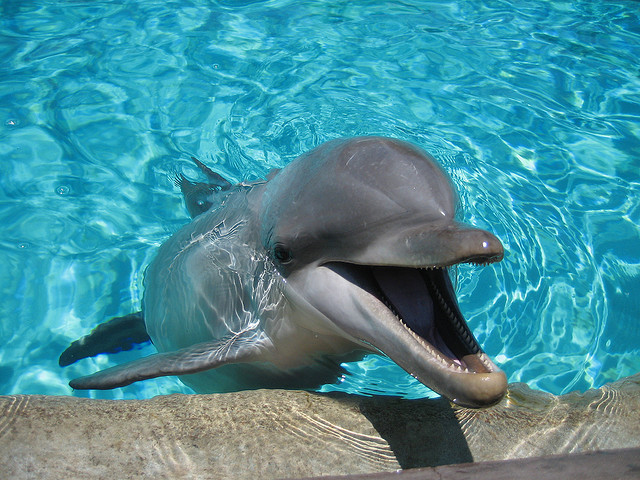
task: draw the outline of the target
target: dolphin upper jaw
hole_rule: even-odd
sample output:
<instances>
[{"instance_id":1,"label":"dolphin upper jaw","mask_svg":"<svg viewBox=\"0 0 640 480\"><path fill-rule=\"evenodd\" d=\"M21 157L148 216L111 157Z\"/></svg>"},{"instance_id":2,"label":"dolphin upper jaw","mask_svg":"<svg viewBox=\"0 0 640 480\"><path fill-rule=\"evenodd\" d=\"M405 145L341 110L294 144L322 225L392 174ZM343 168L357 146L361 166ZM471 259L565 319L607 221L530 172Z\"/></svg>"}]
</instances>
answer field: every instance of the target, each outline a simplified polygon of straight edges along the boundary
<instances>
[{"instance_id":1,"label":"dolphin upper jaw","mask_svg":"<svg viewBox=\"0 0 640 480\"><path fill-rule=\"evenodd\" d=\"M378 265L401 266L420 268L443 268L462 263L487 264L501 261L504 255L503 247L499 239L489 232L481 229L470 227L462 223L447 219L446 221L421 223L421 219L412 219L405 228L402 224L397 226L384 225L380 232L366 232L373 240L349 253L343 258L335 258L338 260L366 265Z\"/></svg>"}]
</instances>

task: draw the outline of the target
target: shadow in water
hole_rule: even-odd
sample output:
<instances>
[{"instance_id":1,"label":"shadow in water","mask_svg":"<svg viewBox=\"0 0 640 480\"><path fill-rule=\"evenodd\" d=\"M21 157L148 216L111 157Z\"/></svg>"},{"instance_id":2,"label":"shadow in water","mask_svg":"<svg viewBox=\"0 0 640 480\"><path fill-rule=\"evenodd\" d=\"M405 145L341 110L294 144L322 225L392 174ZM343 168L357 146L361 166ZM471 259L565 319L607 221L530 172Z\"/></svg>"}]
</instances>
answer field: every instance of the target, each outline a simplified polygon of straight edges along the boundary
<instances>
[{"instance_id":1,"label":"shadow in water","mask_svg":"<svg viewBox=\"0 0 640 480\"><path fill-rule=\"evenodd\" d=\"M473 457L455 414L449 402L443 399L408 400L396 398L383 398L364 398L360 404L361 413L370 421L381 437L387 441L396 456L399 463L403 469L472 462Z\"/></svg>"}]
</instances>

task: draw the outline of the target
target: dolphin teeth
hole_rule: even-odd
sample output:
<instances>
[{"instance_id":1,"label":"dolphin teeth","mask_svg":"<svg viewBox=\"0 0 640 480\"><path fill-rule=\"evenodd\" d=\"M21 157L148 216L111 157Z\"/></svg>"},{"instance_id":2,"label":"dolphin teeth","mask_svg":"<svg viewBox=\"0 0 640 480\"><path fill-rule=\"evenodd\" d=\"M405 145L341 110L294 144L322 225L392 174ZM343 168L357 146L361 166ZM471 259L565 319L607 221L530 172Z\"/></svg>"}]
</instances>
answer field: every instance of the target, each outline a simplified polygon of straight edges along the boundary
<instances>
[{"instance_id":1,"label":"dolphin teeth","mask_svg":"<svg viewBox=\"0 0 640 480\"><path fill-rule=\"evenodd\" d=\"M443 364L448 366L448 364L431 344L417 334L409 327L406 324L402 319L398 317L400 323L429 353L437 359Z\"/></svg>"}]
</instances>

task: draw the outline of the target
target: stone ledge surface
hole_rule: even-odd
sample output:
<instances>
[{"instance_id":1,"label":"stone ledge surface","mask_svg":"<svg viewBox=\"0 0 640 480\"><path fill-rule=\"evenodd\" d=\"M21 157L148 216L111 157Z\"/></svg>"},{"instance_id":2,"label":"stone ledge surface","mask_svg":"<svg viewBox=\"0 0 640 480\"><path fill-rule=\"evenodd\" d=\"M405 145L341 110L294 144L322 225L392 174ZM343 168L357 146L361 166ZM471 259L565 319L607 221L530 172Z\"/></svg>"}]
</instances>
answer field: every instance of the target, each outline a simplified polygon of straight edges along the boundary
<instances>
[{"instance_id":1,"label":"stone ledge surface","mask_svg":"<svg viewBox=\"0 0 640 480\"><path fill-rule=\"evenodd\" d=\"M394 398L325 395L300 391L262 390L220 395L172 395L137 401L92 400L72 397L15 395L0 397L0 470L5 478L25 479L92 478L208 478L225 479L254 478L288 478L371 473L447 465L636 447L640 447L640 374L588 392L554 396L517 384L511 385L506 400L487 410L458 409L445 400L405 400Z\"/></svg>"}]
</instances>

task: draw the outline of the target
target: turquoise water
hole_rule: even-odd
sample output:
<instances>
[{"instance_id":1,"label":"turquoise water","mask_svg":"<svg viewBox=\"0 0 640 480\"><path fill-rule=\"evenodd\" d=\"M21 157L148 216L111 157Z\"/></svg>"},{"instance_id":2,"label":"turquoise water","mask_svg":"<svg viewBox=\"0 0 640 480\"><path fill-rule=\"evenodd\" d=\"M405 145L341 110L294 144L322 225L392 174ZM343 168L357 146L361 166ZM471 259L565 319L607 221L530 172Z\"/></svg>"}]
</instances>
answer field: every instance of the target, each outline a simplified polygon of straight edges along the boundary
<instances>
[{"instance_id":1,"label":"turquoise water","mask_svg":"<svg viewBox=\"0 0 640 480\"><path fill-rule=\"evenodd\" d=\"M196 155L230 180L255 179L329 138L378 133L409 140L432 152L447 167L460 191L463 220L495 232L508 251L502 263L488 267L459 266L456 276L461 307L486 352L515 380L557 394L594 387L640 371L640 3L633 1L419 1L387 2L207 1L54 2L35 0L0 4L0 393L72 394L67 383L71 378L154 352L154 347L81 361L62 370L57 363L58 354L71 342L107 318L140 309L143 273L162 242L189 219L172 177L178 170L197 178L188 156ZM351 374L332 389L420 397L430 392L386 359L371 357L347 367ZM73 394L103 398L144 398L159 394L190 391L175 378L162 378L111 391Z\"/></svg>"}]
</instances>

